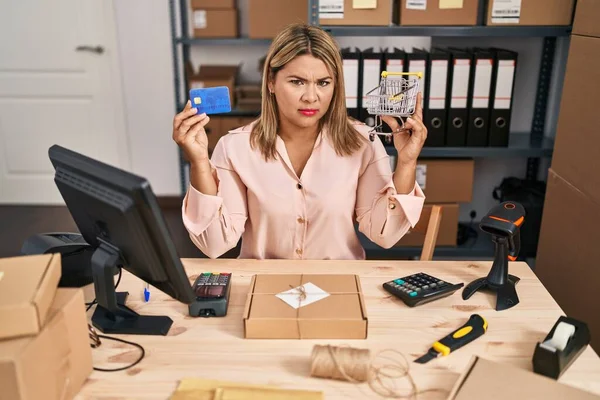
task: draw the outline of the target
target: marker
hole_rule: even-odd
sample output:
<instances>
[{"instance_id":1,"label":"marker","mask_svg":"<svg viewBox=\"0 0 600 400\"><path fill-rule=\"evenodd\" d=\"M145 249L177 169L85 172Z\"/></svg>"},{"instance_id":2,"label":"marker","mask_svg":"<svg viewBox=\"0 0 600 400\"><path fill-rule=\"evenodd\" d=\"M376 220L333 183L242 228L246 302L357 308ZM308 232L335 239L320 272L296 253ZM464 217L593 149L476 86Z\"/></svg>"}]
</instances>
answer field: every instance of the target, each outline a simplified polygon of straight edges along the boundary
<instances>
[{"instance_id":1,"label":"marker","mask_svg":"<svg viewBox=\"0 0 600 400\"><path fill-rule=\"evenodd\" d=\"M150 298L149 284L147 283L145 283L144 292L144 300L145 302L149 302Z\"/></svg>"}]
</instances>

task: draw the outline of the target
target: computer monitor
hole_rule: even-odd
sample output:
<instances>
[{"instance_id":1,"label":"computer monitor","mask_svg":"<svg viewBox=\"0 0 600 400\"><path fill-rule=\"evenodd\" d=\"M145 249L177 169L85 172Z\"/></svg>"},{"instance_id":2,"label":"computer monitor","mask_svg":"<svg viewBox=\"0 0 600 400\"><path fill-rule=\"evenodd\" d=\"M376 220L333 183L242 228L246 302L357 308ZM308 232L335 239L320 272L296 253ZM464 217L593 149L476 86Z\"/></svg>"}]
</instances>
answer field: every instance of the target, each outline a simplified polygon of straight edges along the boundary
<instances>
[{"instance_id":1,"label":"computer monitor","mask_svg":"<svg viewBox=\"0 0 600 400\"><path fill-rule=\"evenodd\" d=\"M94 248L91 263L97 306L92 317L92 324L104 333L166 335L173 322L169 317L140 315L125 305L127 292L116 292L114 282L115 268L121 267L179 301L188 304L194 301L195 297L191 284L178 255L149 182L145 179L57 145L49 148L49 157L55 169L55 182L79 230L86 242Z\"/></svg>"}]
</instances>

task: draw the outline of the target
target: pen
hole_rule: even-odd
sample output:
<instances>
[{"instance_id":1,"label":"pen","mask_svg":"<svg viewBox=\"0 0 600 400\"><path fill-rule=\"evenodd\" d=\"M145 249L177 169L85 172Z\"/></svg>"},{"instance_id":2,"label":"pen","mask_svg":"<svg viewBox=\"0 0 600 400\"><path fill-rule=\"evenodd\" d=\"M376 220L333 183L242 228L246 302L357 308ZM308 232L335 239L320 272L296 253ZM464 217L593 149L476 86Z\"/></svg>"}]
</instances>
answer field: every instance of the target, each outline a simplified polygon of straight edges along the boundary
<instances>
[{"instance_id":1,"label":"pen","mask_svg":"<svg viewBox=\"0 0 600 400\"><path fill-rule=\"evenodd\" d=\"M150 298L150 293L149 289L150 285L147 283L145 283L144 292L144 300L145 302L149 302Z\"/></svg>"}]
</instances>

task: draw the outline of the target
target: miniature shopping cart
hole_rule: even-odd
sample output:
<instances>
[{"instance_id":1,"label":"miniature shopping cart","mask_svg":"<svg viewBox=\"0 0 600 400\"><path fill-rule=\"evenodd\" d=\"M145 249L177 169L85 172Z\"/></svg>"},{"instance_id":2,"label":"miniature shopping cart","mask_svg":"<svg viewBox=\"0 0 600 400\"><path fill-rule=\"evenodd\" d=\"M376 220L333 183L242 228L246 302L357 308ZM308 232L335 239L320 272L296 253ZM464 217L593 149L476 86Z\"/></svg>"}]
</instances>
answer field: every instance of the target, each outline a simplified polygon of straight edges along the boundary
<instances>
[{"instance_id":1,"label":"miniature shopping cart","mask_svg":"<svg viewBox=\"0 0 600 400\"><path fill-rule=\"evenodd\" d=\"M380 85L366 94L366 108L369 114L375 115L375 124L370 134L371 141L375 140L375 135L386 135L386 141L391 142L393 134L383 132L383 123L381 116L387 115L399 118L403 127L406 118L412 116L416 109L417 94L419 93L423 72L393 72L383 71L381 75Z\"/></svg>"}]
</instances>

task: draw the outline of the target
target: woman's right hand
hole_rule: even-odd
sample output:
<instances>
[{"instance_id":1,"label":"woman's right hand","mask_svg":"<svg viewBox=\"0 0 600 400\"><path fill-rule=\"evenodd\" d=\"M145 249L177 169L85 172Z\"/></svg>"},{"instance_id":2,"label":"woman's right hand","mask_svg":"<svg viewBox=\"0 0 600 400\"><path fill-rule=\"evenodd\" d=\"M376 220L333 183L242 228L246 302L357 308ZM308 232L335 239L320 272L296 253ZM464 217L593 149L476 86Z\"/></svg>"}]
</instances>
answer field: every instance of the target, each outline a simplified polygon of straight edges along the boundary
<instances>
[{"instance_id":1,"label":"woman's right hand","mask_svg":"<svg viewBox=\"0 0 600 400\"><path fill-rule=\"evenodd\" d=\"M173 128L173 139L183 151L187 160L192 164L207 162L209 158L208 149L208 139L204 128L210 119L205 113L196 116L197 109L192 107L189 99L183 110L174 117Z\"/></svg>"}]
</instances>

